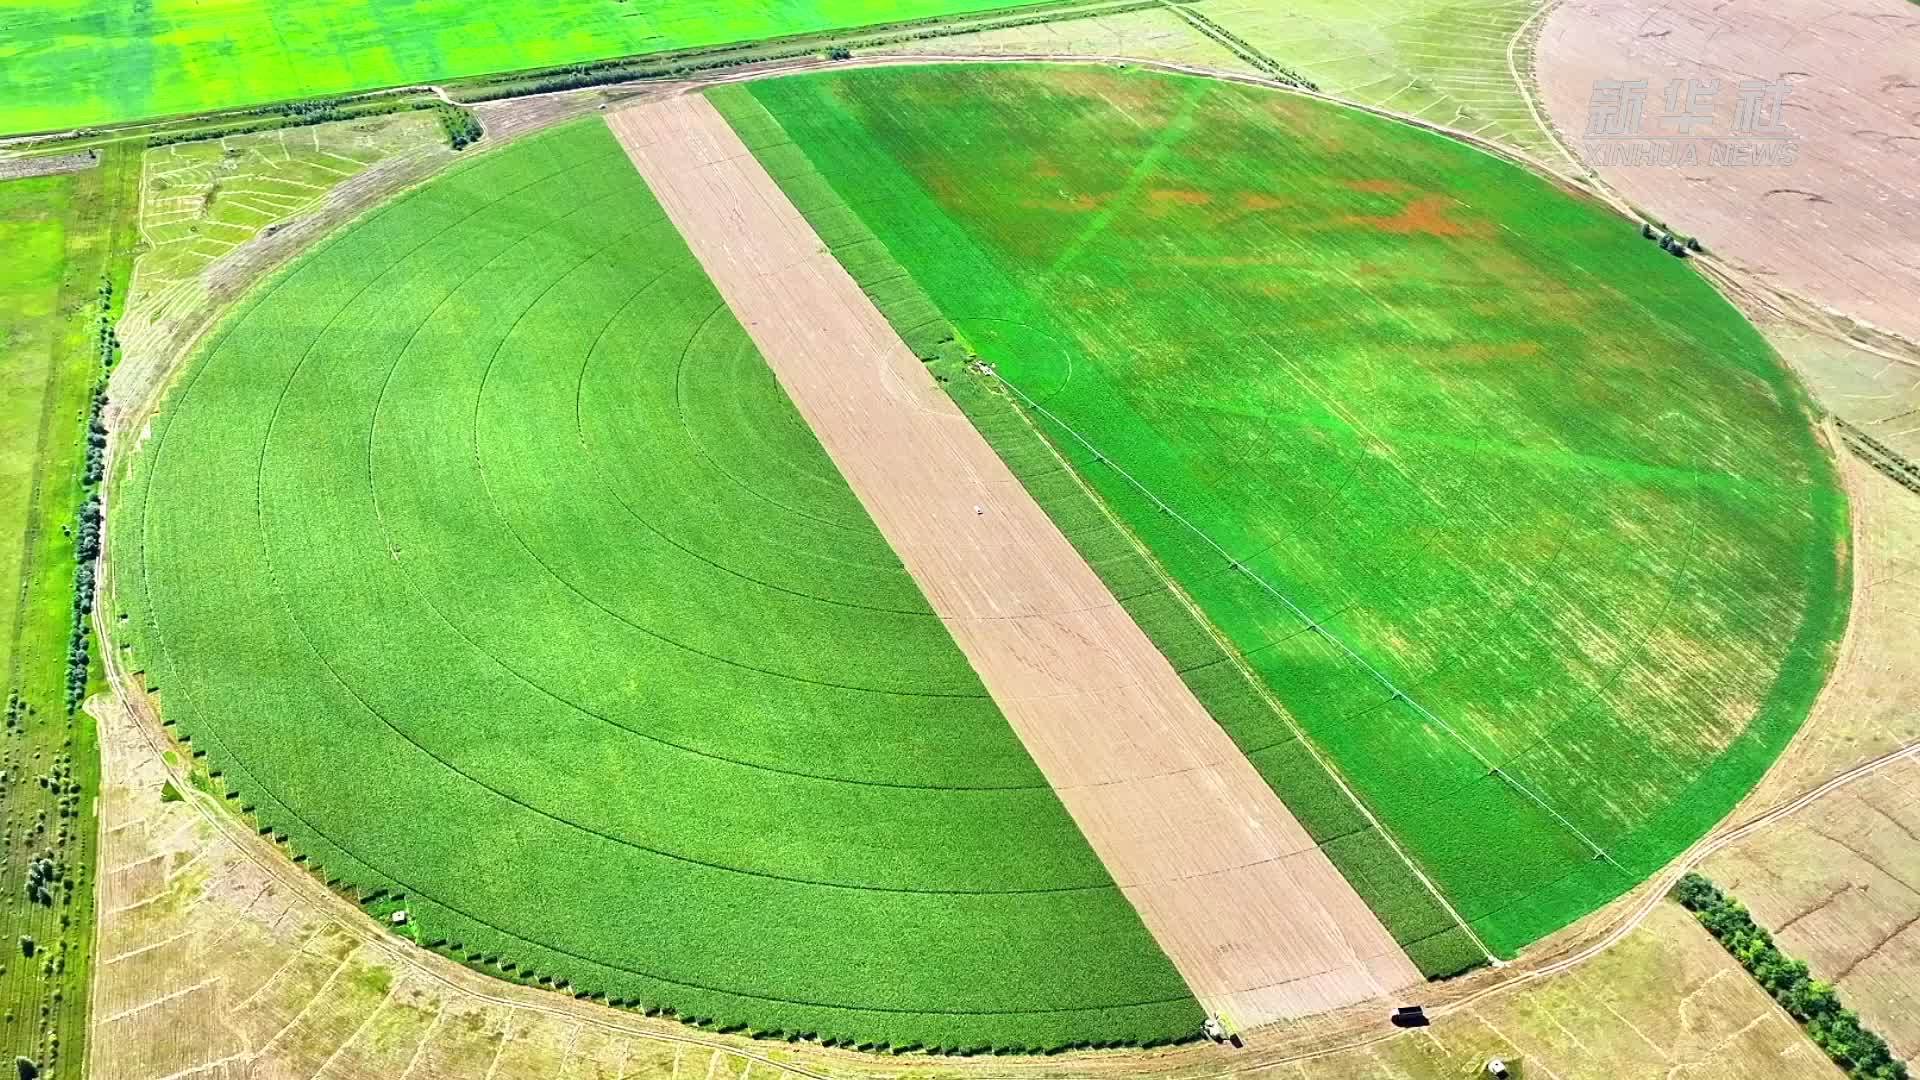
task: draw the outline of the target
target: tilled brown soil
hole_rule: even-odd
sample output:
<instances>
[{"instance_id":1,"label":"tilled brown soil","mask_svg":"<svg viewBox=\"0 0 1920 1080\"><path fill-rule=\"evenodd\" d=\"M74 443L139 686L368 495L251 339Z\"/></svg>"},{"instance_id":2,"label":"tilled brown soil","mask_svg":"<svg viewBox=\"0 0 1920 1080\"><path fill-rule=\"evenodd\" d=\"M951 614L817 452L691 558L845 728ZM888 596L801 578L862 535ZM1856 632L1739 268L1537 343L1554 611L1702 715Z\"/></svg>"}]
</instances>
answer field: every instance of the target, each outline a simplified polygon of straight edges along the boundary
<instances>
[{"instance_id":1,"label":"tilled brown soil","mask_svg":"<svg viewBox=\"0 0 1920 1080\"><path fill-rule=\"evenodd\" d=\"M1547 17L1537 48L1537 75L1544 106L1558 132L1610 187L1677 232L1699 236L1708 248L1766 282L1914 340L1920 340L1920 102L1920 6L1905 0L1567 0ZM1670 81L1719 80L1709 108L1713 119L1691 133L1736 139L1741 82L1782 83L1791 88L1777 110L1793 141L1793 163L1769 166L1714 163L1711 144L1694 138L1697 165L1605 164L1602 143L1588 136L1598 80L1643 80L1648 83L1640 130L1679 150L1681 124L1663 124Z\"/></svg>"},{"instance_id":2,"label":"tilled brown soil","mask_svg":"<svg viewBox=\"0 0 1920 1080\"><path fill-rule=\"evenodd\" d=\"M1419 982L1419 974L1373 915L1091 570L899 338L706 98L686 94L611 113L608 122L793 401L948 628L1111 873L1203 1004L1248 1026L1343 1006Z\"/></svg>"}]
</instances>

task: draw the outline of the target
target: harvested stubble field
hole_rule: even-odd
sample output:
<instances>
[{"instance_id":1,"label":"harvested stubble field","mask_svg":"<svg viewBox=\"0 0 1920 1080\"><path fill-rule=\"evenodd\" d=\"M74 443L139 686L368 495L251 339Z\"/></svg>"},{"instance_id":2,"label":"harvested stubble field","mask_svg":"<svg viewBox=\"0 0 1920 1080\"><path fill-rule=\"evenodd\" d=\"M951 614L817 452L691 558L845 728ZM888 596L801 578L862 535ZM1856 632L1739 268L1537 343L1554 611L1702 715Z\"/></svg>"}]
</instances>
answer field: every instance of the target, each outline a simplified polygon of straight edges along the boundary
<instances>
[{"instance_id":1,"label":"harvested stubble field","mask_svg":"<svg viewBox=\"0 0 1920 1080\"><path fill-rule=\"evenodd\" d=\"M1327 788L1305 746L1319 749L1491 947L1506 955L1610 899L1671 858L1732 808L1796 730L1829 668L1846 609L1848 558L1844 504L1798 388L1751 327L1695 275L1610 214L1467 147L1373 117L1256 89L1135 71L988 66L862 71L772 80L713 95L909 341L937 355L945 327L1048 411L1025 410L1223 633L1309 739L1303 746L1277 709L1215 708L1207 685L1231 675L1218 654L1168 633L1152 581L1114 588L1393 930L1432 922L1432 902L1383 846L1343 854L1358 817ZM1123 468L1232 556L1212 548L1128 484ZM954 366L955 394L982 393Z\"/></svg>"},{"instance_id":2,"label":"harvested stubble field","mask_svg":"<svg viewBox=\"0 0 1920 1080\"><path fill-rule=\"evenodd\" d=\"M522 0L478 6L445 0L323 2L319 0L248 0L212 5L186 0L121 5L95 0L40 0L0 6L0 134L20 134L216 110L519 70L1023 6L1040 0L762 0L754 3L694 4L655 0Z\"/></svg>"},{"instance_id":3,"label":"harvested stubble field","mask_svg":"<svg viewBox=\"0 0 1920 1080\"><path fill-rule=\"evenodd\" d=\"M1719 87L1703 103L1713 119L1693 131L1702 138L1666 148L1696 153L1696 161L1667 166L1635 164L1633 158L1602 159L1608 147L1589 141L1580 148L1603 183L1685 234L1699 236L1709 250L1764 286L1783 289L1920 342L1920 201L1920 117L1920 6L1901 0L1567 0L1542 21L1537 62L1542 108L1568 140L1581 142L1593 124L1595 84L1601 80L1645 80L1649 90L1645 131L1666 130L1662 94L1675 80ZM1740 144L1741 83L1780 85L1783 95L1769 117L1786 130L1793 153L1788 164L1742 166L1715 159L1715 142Z\"/></svg>"},{"instance_id":4,"label":"harvested stubble field","mask_svg":"<svg viewBox=\"0 0 1920 1080\"><path fill-rule=\"evenodd\" d=\"M123 666L146 672L165 716L213 766L235 801L330 879L409 911L418 935L481 967L731 1026L891 1044L1039 1046L1178 1037L1195 1028L1198 1009L968 666L601 123L536 136L466 164L341 231L244 301L185 372L116 489L113 523Z\"/></svg>"}]
</instances>

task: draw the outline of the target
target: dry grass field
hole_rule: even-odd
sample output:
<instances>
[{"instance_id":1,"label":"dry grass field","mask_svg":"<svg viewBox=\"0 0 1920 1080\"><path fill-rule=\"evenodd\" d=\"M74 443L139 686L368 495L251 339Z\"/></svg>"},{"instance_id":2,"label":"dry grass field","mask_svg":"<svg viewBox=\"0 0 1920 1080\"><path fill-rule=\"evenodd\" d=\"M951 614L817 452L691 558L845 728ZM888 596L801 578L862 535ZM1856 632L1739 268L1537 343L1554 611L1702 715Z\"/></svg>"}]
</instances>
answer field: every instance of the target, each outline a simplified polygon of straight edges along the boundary
<instances>
[{"instance_id":1,"label":"dry grass field","mask_svg":"<svg viewBox=\"0 0 1920 1080\"><path fill-rule=\"evenodd\" d=\"M1749 906L1758 922L1774 932L1784 950L1807 961L1815 975L1836 983L1846 1001L1904 1057L1920 1055L1920 994L1912 974L1920 968L1920 758L1909 757L1856 782L1708 860L1702 871ZM1797 743L1747 805L1777 802L1852 766L1920 740L1920 714L1912 690L1920 681L1920 656L1912 646L1920 636L1920 498L1853 458L1846 459L1859 540L1859 592L1852 633L1823 701Z\"/></svg>"},{"instance_id":2,"label":"dry grass field","mask_svg":"<svg viewBox=\"0 0 1920 1080\"><path fill-rule=\"evenodd\" d=\"M846 1080L1093 1077L1390 1078L1394 1080L1457 1080L1495 1054L1520 1063L1526 1076L1579 1080L1725 1077L1729 1080L1828 1080L1839 1075L1713 942L1678 908L1662 904L1639 930L1587 965L1440 1018L1433 1026L1318 1059L1251 1069L1258 1046L1240 1055L1210 1047L1035 1059L889 1059L711 1034L497 981L392 939L345 901L332 895L203 793L188 786L175 798L154 732L110 699L97 699L104 749L102 908L92 1074L102 1080L321 1078L328 1080L534 1080L773 1080L784 1076Z\"/></svg>"},{"instance_id":3,"label":"dry grass field","mask_svg":"<svg viewBox=\"0 0 1920 1080\"><path fill-rule=\"evenodd\" d=\"M911 55L961 55L985 57L1030 55L1127 57L1178 63L1225 71L1257 73L1257 69L1240 58L1218 40L1208 37L1170 8L1149 8L1053 22L1014 26L959 35L908 41L888 46L887 52Z\"/></svg>"},{"instance_id":4,"label":"dry grass field","mask_svg":"<svg viewBox=\"0 0 1920 1080\"><path fill-rule=\"evenodd\" d=\"M1309 77L1325 92L1366 105L1386 108L1501 142L1538 155L1553 154L1553 143L1528 104L1524 86L1531 54L1528 20L1543 6L1536 0L1430 0L1393 4L1356 4L1341 0L1311 0L1281 5L1261 0L1205 0L1192 8L1284 66Z\"/></svg>"},{"instance_id":5,"label":"dry grass field","mask_svg":"<svg viewBox=\"0 0 1920 1080\"><path fill-rule=\"evenodd\" d=\"M1920 991L1913 974L1920 969L1920 760L1907 758L1855 783L1754 839L1708 860L1704 872L1750 907L1758 923L1773 931L1783 950L1807 962L1814 975L1836 984L1846 1002L1904 1058L1920 1056Z\"/></svg>"}]
</instances>

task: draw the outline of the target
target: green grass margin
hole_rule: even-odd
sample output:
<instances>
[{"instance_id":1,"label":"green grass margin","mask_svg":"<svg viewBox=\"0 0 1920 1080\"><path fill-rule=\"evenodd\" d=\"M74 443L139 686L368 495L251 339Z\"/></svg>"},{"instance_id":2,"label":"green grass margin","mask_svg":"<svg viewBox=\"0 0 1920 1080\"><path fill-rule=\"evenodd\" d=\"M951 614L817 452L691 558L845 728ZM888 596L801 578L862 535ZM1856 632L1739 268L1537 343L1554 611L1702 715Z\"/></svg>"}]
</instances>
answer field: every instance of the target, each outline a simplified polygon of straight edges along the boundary
<instances>
[{"instance_id":1,"label":"green grass margin","mask_svg":"<svg viewBox=\"0 0 1920 1080\"><path fill-rule=\"evenodd\" d=\"M31 780L62 752L70 757L70 783L78 787L71 816L54 818L69 829L70 841L58 851L73 887L66 901L44 909L28 904L21 882L24 863L38 848L24 839L8 849L0 873L7 906L0 908L0 942L31 935L48 956L58 946L59 971L51 977L28 973L39 965L15 954L7 958L0 991L16 1020L0 1028L0 1055L33 1057L45 1078L80 1078L87 1075L92 972L96 942L95 898L100 760L96 724L84 710L69 714L65 704L69 637L72 630L76 563L71 528L88 490L84 482L88 406L95 387L105 373L98 349L100 319L117 322L123 311L135 254L142 146L131 143L104 151L96 167L58 177L8 181L4 185L68 184L64 260L48 360L39 438L22 452L33 454L34 493L28 521L17 524L24 549L20 578L10 591L21 607L8 657L12 686L35 711L22 725L21 741L7 747L23 753L22 769L10 786L30 793L51 812L59 800ZM88 694L106 688L97 636L89 630ZM112 301L103 308L95 299L102 279L112 283ZM8 792L9 811L23 809L22 794ZM58 1053L42 1056L50 1032Z\"/></svg>"}]
</instances>

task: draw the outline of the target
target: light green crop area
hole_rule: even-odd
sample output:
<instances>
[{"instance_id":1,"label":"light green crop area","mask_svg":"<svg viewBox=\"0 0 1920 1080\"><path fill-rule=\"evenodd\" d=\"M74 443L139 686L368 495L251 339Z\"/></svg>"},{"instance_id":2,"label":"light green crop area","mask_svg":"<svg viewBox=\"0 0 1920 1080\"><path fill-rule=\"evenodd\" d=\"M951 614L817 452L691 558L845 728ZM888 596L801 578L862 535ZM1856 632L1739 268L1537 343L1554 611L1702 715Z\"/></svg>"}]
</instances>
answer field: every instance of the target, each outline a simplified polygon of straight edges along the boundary
<instances>
[{"instance_id":1,"label":"light green crop area","mask_svg":"<svg viewBox=\"0 0 1920 1080\"><path fill-rule=\"evenodd\" d=\"M1308 77L1322 90L1339 97L1392 110L1504 142L1535 154L1552 153L1553 143L1529 107L1521 79L1529 76L1532 42L1515 37L1542 6L1541 0L1404 0L1391 4L1358 4L1342 0L1291 0L1283 5L1256 0L1202 0L1190 9L1276 61Z\"/></svg>"},{"instance_id":2,"label":"light green crop area","mask_svg":"<svg viewBox=\"0 0 1920 1080\"><path fill-rule=\"evenodd\" d=\"M1019 0L755 0L715 3L684 0L488 0L480 3L432 0L0 0L0 134L55 130L643 54L1019 6Z\"/></svg>"},{"instance_id":3,"label":"light green crop area","mask_svg":"<svg viewBox=\"0 0 1920 1080\"><path fill-rule=\"evenodd\" d=\"M602 123L594 120L485 155L352 225L255 292L181 377L115 499L115 607L164 712L259 820L332 878L409 910L420 935L479 965L729 1026L897 1045L1034 1047L1176 1038L1198 1027L1199 1009Z\"/></svg>"},{"instance_id":4,"label":"light green crop area","mask_svg":"<svg viewBox=\"0 0 1920 1080\"><path fill-rule=\"evenodd\" d=\"M1801 391L1754 330L1697 275L1615 217L1495 158L1400 124L1291 95L1197 79L1101 68L988 65L858 71L760 82L712 94L911 343L939 352L923 328L946 325L1037 405L1025 410L1198 605L1383 824L1495 952L1510 953L1605 902L1659 868L1728 812L1794 733L1828 672L1845 618L1849 572L1845 506ZM1405 943L1431 903L1382 845L1364 859L1340 854L1339 802L1297 797L1298 772L1313 765L1274 710L1214 709L1219 719ZM1206 703L1219 661L1161 643ZM984 389L953 368L956 397Z\"/></svg>"},{"instance_id":5,"label":"light green crop area","mask_svg":"<svg viewBox=\"0 0 1920 1080\"><path fill-rule=\"evenodd\" d=\"M148 149L143 160L141 227L147 246L140 265L142 294L161 293L195 277L216 260L265 230L307 211L337 185L389 157L446 143L430 114L407 112L201 141L176 143Z\"/></svg>"}]
</instances>

